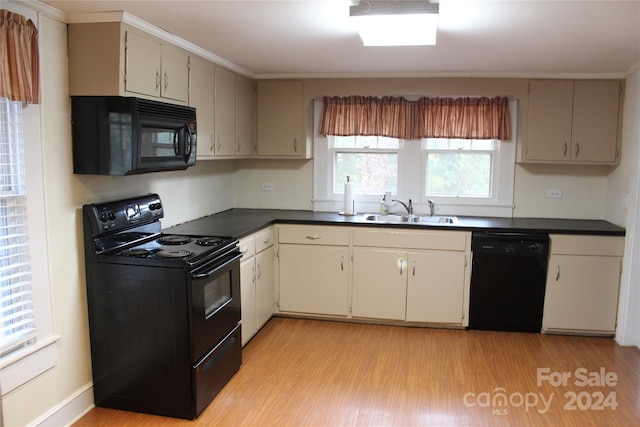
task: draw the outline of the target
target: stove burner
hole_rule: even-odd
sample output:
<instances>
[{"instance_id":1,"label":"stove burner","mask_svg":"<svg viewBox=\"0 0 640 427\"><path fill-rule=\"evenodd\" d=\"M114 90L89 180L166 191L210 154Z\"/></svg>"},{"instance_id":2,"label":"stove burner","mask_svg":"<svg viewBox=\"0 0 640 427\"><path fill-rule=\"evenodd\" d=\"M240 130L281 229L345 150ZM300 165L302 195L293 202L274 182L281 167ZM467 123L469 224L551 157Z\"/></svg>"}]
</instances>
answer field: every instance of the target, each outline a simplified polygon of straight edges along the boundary
<instances>
[{"instance_id":1,"label":"stove burner","mask_svg":"<svg viewBox=\"0 0 640 427\"><path fill-rule=\"evenodd\" d=\"M179 245L188 243L192 240L188 236L176 235L167 235L159 238L157 241L162 244L173 245Z\"/></svg>"},{"instance_id":2,"label":"stove burner","mask_svg":"<svg viewBox=\"0 0 640 427\"><path fill-rule=\"evenodd\" d=\"M143 257L148 255L152 253L153 252L149 249L143 248L134 248L130 249L127 249L123 251L122 250L122 255L126 256L135 257Z\"/></svg>"},{"instance_id":3,"label":"stove burner","mask_svg":"<svg viewBox=\"0 0 640 427\"><path fill-rule=\"evenodd\" d=\"M163 250L159 251L156 255L161 258L183 258L192 255L192 252L185 250L176 249L174 250Z\"/></svg>"},{"instance_id":4,"label":"stove burner","mask_svg":"<svg viewBox=\"0 0 640 427\"><path fill-rule=\"evenodd\" d=\"M223 239L219 237L203 237L196 240L196 244L197 244L201 246L214 246L219 244Z\"/></svg>"}]
</instances>

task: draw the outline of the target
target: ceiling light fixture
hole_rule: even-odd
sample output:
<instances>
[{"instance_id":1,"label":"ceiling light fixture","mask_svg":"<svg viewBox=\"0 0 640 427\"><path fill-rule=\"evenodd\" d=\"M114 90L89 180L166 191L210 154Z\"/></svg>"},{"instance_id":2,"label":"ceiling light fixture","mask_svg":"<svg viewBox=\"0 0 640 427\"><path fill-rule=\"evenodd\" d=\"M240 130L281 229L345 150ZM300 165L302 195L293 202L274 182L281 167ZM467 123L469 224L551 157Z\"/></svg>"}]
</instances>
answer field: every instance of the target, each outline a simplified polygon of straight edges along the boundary
<instances>
[{"instance_id":1,"label":"ceiling light fixture","mask_svg":"<svg viewBox=\"0 0 640 427\"><path fill-rule=\"evenodd\" d=\"M350 6L350 16L356 24L364 46L402 46L435 45L439 10L439 4L424 0L405 1L401 0L362 0L356 5Z\"/></svg>"}]
</instances>

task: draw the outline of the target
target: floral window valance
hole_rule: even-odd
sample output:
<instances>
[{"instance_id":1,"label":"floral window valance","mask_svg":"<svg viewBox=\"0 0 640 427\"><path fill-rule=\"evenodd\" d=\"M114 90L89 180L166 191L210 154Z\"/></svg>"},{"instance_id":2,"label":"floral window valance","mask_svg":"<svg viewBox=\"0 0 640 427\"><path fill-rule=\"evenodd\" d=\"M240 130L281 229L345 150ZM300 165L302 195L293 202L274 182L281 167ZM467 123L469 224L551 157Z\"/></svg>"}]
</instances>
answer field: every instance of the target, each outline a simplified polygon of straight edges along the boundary
<instances>
[{"instance_id":1,"label":"floral window valance","mask_svg":"<svg viewBox=\"0 0 640 427\"><path fill-rule=\"evenodd\" d=\"M38 32L33 22L21 15L2 9L0 13L0 98L6 98L10 100L36 104L40 102Z\"/></svg>"},{"instance_id":2,"label":"floral window valance","mask_svg":"<svg viewBox=\"0 0 640 427\"><path fill-rule=\"evenodd\" d=\"M499 139L505 141L511 139L511 126L507 97L489 97L437 98L423 97L416 101L410 101L401 97L348 96L346 97L324 97L324 108L320 128L321 135L349 136L358 135L375 135L406 139L435 138L484 139Z\"/></svg>"}]
</instances>

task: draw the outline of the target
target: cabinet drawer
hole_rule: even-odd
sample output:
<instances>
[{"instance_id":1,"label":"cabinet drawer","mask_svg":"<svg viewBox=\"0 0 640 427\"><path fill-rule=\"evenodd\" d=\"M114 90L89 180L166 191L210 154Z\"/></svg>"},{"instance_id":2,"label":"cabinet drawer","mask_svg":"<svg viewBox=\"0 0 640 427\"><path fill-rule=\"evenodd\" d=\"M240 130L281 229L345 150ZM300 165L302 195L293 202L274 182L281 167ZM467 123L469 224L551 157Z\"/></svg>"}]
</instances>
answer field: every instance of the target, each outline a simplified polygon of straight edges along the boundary
<instances>
[{"instance_id":1,"label":"cabinet drawer","mask_svg":"<svg viewBox=\"0 0 640 427\"><path fill-rule=\"evenodd\" d=\"M255 239L254 235L252 235L247 237L239 239L238 247L240 251L243 255L243 259L249 258L255 255L256 249Z\"/></svg>"},{"instance_id":2,"label":"cabinet drawer","mask_svg":"<svg viewBox=\"0 0 640 427\"><path fill-rule=\"evenodd\" d=\"M589 255L604 256L622 256L624 251L624 238L613 236L596 236L574 235L558 235L550 234L551 246L551 254Z\"/></svg>"},{"instance_id":3,"label":"cabinet drawer","mask_svg":"<svg viewBox=\"0 0 640 427\"><path fill-rule=\"evenodd\" d=\"M276 239L275 238L276 234L275 229L272 227L264 231L257 233L255 237L255 248L256 254L274 245Z\"/></svg>"},{"instance_id":4,"label":"cabinet drawer","mask_svg":"<svg viewBox=\"0 0 640 427\"><path fill-rule=\"evenodd\" d=\"M349 246L349 228L343 227L326 226L304 225L287 225L279 227L278 239L279 243L319 245Z\"/></svg>"},{"instance_id":5,"label":"cabinet drawer","mask_svg":"<svg viewBox=\"0 0 640 427\"><path fill-rule=\"evenodd\" d=\"M353 239L354 246L363 246L408 249L427 249L461 251L465 251L469 246L471 233L467 232L449 231L404 231L387 229L379 230L366 230L354 230Z\"/></svg>"}]
</instances>

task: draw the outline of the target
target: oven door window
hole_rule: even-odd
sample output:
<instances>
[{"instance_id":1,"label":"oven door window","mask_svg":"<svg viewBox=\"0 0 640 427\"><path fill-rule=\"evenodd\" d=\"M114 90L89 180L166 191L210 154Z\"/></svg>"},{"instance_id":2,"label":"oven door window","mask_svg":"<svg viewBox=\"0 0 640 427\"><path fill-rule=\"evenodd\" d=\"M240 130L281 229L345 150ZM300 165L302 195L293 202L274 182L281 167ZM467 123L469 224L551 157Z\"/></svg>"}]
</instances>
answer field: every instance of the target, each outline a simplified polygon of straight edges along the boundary
<instances>
[{"instance_id":1,"label":"oven door window","mask_svg":"<svg viewBox=\"0 0 640 427\"><path fill-rule=\"evenodd\" d=\"M221 276L209 282L204 285L204 314L207 319L213 314L230 302L232 298L231 291L231 285L230 272L227 271Z\"/></svg>"}]
</instances>

